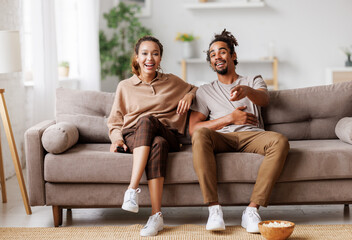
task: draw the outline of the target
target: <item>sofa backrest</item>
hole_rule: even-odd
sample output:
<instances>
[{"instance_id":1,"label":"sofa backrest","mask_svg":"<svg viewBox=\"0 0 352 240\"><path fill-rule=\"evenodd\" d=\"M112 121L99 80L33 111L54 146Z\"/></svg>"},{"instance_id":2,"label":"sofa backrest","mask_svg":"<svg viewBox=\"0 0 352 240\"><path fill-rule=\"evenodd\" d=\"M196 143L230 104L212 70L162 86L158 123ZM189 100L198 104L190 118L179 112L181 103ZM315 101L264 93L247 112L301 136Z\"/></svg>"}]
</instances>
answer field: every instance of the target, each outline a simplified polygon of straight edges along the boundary
<instances>
[{"instance_id":1,"label":"sofa backrest","mask_svg":"<svg viewBox=\"0 0 352 240\"><path fill-rule=\"evenodd\" d=\"M87 91L58 88L56 91L56 122L70 122L76 125L79 131L79 142L85 142L106 143L111 141L109 140L107 122L114 99L115 94L111 93L94 91Z\"/></svg>"},{"instance_id":2,"label":"sofa backrest","mask_svg":"<svg viewBox=\"0 0 352 240\"><path fill-rule=\"evenodd\" d=\"M348 82L331 85L319 86L306 88L274 91L270 91L270 103L268 107L262 109L265 129L282 133L291 140L316 139L326 139L337 138L334 129L338 120L344 117L352 117L352 81ZM91 91L74 90L59 88L56 92L56 122L66 121L76 125L80 134L79 142L99 142L106 143L110 142L108 135L107 121L114 99L114 93ZM183 143L189 142L186 137Z\"/></svg>"},{"instance_id":3,"label":"sofa backrest","mask_svg":"<svg viewBox=\"0 0 352 240\"><path fill-rule=\"evenodd\" d=\"M352 81L329 85L319 86L297 89L270 91L270 103L268 107L262 109L262 114L264 121L265 129L282 133L291 140L318 139L330 139L337 138L335 131L335 127L338 121L344 117L352 117Z\"/></svg>"}]
</instances>

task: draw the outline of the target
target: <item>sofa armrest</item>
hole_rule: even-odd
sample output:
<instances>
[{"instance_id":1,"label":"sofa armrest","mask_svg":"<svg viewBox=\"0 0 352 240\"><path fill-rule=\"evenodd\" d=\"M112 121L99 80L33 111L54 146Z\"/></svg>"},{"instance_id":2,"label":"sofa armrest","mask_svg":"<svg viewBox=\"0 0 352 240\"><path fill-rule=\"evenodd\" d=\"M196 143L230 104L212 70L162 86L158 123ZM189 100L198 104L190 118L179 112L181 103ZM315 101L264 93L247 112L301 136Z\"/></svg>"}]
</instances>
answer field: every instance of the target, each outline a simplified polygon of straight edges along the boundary
<instances>
[{"instance_id":1,"label":"sofa armrest","mask_svg":"<svg viewBox=\"0 0 352 240\"><path fill-rule=\"evenodd\" d=\"M55 120L46 120L28 129L25 133L25 150L27 170L27 177L29 197L29 202L31 206L41 206L45 205L45 193L44 170L44 157L46 153L42 145L41 138L44 131L50 126L56 123Z\"/></svg>"}]
</instances>

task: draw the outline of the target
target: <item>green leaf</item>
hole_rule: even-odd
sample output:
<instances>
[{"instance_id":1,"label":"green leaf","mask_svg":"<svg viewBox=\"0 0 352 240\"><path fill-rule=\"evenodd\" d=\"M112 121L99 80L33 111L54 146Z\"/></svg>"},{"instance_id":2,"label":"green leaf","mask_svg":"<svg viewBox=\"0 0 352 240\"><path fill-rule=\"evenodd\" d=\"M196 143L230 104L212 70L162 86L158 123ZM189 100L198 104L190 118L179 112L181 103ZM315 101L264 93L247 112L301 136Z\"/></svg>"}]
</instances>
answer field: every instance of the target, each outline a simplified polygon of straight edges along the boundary
<instances>
[{"instance_id":1,"label":"green leaf","mask_svg":"<svg viewBox=\"0 0 352 240\"><path fill-rule=\"evenodd\" d=\"M134 45L138 39L146 35L151 35L151 30L143 26L140 21L135 15L140 11L140 6L133 4L127 4L120 2L118 6L111 8L109 12L103 14L103 16L106 21L107 26L110 30L105 33L103 29L99 31L100 54L101 68L101 75L103 80L108 76L118 76L120 81L131 76L131 61ZM108 37L107 32L110 32L113 31L112 37Z\"/></svg>"}]
</instances>

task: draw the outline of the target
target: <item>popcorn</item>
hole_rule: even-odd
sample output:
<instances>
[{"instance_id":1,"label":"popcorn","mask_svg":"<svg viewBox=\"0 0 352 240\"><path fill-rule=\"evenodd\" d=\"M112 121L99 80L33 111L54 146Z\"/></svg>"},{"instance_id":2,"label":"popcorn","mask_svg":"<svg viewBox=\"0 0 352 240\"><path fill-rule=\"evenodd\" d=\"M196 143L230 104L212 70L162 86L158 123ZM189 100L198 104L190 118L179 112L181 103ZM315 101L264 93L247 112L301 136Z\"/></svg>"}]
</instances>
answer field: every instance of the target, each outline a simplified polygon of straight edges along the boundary
<instances>
[{"instance_id":1,"label":"popcorn","mask_svg":"<svg viewBox=\"0 0 352 240\"><path fill-rule=\"evenodd\" d=\"M290 227L291 225L290 223L280 222L273 221L275 222L265 223L264 222L263 226L268 227L277 227L275 228L282 227Z\"/></svg>"}]
</instances>

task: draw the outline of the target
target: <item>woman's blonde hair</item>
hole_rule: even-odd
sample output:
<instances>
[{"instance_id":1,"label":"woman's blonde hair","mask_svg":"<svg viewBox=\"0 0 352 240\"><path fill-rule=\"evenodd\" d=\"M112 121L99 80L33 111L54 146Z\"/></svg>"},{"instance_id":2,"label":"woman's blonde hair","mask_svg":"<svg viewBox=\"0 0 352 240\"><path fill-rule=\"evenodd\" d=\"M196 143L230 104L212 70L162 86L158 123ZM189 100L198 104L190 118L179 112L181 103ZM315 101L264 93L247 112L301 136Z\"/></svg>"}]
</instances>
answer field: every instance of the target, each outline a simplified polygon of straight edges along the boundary
<instances>
[{"instance_id":1,"label":"woman's blonde hair","mask_svg":"<svg viewBox=\"0 0 352 240\"><path fill-rule=\"evenodd\" d=\"M154 42L159 46L160 52L160 57L162 57L163 51L163 46L158 39L152 36L145 36L141 38L140 38L135 45L134 49L134 53L132 57L131 66L132 68L132 72L138 76L140 75L140 68L138 63L136 59L136 57L138 54L141 43L145 41L150 41Z\"/></svg>"}]
</instances>

